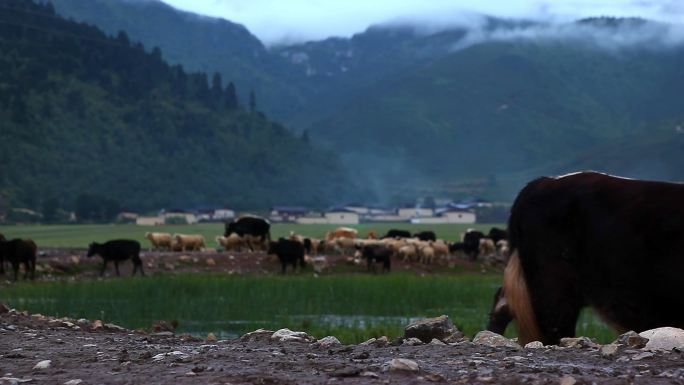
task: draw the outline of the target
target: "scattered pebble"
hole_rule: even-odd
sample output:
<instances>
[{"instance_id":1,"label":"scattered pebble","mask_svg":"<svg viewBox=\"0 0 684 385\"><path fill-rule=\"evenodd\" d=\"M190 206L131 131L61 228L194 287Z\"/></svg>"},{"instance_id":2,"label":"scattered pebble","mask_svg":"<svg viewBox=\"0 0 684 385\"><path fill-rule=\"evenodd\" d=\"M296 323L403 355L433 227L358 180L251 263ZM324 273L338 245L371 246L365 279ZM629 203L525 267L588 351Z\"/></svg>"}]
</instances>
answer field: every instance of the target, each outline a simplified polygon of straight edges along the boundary
<instances>
[{"instance_id":1,"label":"scattered pebble","mask_svg":"<svg viewBox=\"0 0 684 385\"><path fill-rule=\"evenodd\" d=\"M51 360L45 360L38 362L33 368L33 370L45 370L50 368L51 366Z\"/></svg>"},{"instance_id":2,"label":"scattered pebble","mask_svg":"<svg viewBox=\"0 0 684 385\"><path fill-rule=\"evenodd\" d=\"M477 333L472 342L476 344L489 346L492 347L505 347L517 349L521 349L521 346L515 342L500 335L489 331L482 331Z\"/></svg>"},{"instance_id":3,"label":"scattered pebble","mask_svg":"<svg viewBox=\"0 0 684 385\"><path fill-rule=\"evenodd\" d=\"M396 358L391 360L387 363L390 371L419 371L419 366L417 362L409 359L400 358Z\"/></svg>"},{"instance_id":4,"label":"scattered pebble","mask_svg":"<svg viewBox=\"0 0 684 385\"><path fill-rule=\"evenodd\" d=\"M270 338L275 341L290 342L314 342L315 338L311 336L304 332L290 330L290 329L285 328L277 331L272 334Z\"/></svg>"}]
</instances>

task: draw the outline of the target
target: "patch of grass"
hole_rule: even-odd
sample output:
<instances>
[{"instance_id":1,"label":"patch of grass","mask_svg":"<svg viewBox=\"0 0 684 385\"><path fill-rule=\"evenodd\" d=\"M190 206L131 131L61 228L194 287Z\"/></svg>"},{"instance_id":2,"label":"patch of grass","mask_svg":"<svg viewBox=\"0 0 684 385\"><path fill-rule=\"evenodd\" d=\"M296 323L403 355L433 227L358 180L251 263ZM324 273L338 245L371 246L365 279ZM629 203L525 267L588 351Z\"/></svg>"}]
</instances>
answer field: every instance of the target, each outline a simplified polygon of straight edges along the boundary
<instances>
[{"instance_id":1,"label":"patch of grass","mask_svg":"<svg viewBox=\"0 0 684 385\"><path fill-rule=\"evenodd\" d=\"M345 275L313 277L309 276L231 276L215 274L187 274L74 282L23 282L3 288L0 299L15 307L45 314L78 318L101 319L131 328L148 327L156 320L178 320L181 332L201 334L213 332L226 337L235 336L259 328L288 328L307 331L319 338L328 335L335 335L346 343L357 343L383 334L393 338L402 334L404 326L414 319L447 314L465 334L471 336L485 328L493 294L501 279L499 275L419 276L409 273L394 273L387 275ZM615 337L593 314L584 314L577 332L605 342Z\"/></svg>"}]
</instances>

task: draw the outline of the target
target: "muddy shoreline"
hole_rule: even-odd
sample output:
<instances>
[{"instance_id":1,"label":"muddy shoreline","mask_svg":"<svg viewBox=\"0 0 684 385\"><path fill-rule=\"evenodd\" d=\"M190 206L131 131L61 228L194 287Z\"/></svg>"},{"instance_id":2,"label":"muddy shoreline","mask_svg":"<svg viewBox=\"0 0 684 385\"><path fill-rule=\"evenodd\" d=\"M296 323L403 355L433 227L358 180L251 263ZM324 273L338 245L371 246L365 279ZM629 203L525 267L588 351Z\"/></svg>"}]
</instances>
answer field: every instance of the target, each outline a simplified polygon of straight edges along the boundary
<instances>
[{"instance_id":1,"label":"muddy shoreline","mask_svg":"<svg viewBox=\"0 0 684 385\"><path fill-rule=\"evenodd\" d=\"M638 349L623 349L610 358L603 357L597 347L574 348L548 347L534 349L485 346L466 341L449 344L432 343L409 346L400 342L322 346L318 343L302 342L277 342L262 336L251 341L239 340L202 340L189 336L175 336L171 332L149 333L129 330L88 320L57 319L40 315L4 309L0 311L0 384L20 383L79 384L280 384L423 384L427 383L520 384L684 384L684 354L675 350L648 352ZM414 361L418 366L417 370L396 369L391 361L399 358ZM36 368L38 362L50 360L45 369Z\"/></svg>"}]
</instances>

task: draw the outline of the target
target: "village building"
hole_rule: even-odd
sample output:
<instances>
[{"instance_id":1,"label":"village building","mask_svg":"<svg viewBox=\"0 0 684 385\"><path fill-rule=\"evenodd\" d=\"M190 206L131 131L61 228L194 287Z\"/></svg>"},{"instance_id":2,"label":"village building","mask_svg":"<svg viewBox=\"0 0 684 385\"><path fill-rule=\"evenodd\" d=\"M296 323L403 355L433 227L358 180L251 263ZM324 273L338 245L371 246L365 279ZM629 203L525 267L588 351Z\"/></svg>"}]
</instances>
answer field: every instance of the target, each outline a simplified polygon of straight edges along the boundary
<instances>
[{"instance_id":1,"label":"village building","mask_svg":"<svg viewBox=\"0 0 684 385\"><path fill-rule=\"evenodd\" d=\"M159 216L138 216L135 221L136 225L145 226L152 226L163 225L164 223L164 219Z\"/></svg>"},{"instance_id":2,"label":"village building","mask_svg":"<svg viewBox=\"0 0 684 385\"><path fill-rule=\"evenodd\" d=\"M435 215L434 210L430 208L425 207L425 208L413 206L407 206L409 205L399 208L397 214L402 218L408 219L412 218L431 217Z\"/></svg>"},{"instance_id":3,"label":"village building","mask_svg":"<svg viewBox=\"0 0 684 385\"><path fill-rule=\"evenodd\" d=\"M269 215L269 219L274 222L295 222L298 218L306 216L312 211L308 208L297 206L274 206L271 210Z\"/></svg>"},{"instance_id":4,"label":"village building","mask_svg":"<svg viewBox=\"0 0 684 385\"><path fill-rule=\"evenodd\" d=\"M198 222L197 214L184 210L176 209L172 209L170 210L166 210L162 212L161 217L163 219L163 223L168 224L182 224L180 223L194 224Z\"/></svg>"}]
</instances>

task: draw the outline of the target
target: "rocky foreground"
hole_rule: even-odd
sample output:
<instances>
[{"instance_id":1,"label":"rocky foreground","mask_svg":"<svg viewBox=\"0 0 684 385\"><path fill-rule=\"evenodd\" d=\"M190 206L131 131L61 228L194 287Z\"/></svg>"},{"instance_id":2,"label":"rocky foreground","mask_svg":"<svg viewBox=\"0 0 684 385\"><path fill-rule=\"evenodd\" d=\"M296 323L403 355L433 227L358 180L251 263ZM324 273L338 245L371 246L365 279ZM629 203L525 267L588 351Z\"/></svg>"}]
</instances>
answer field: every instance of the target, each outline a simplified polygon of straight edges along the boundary
<instances>
[{"instance_id":1,"label":"rocky foreground","mask_svg":"<svg viewBox=\"0 0 684 385\"><path fill-rule=\"evenodd\" d=\"M177 336L169 331L153 332L133 331L99 321L79 320L49 317L17 311L0 305L0 384L42 383L75 385L80 384L377 384L473 383L490 384L558 384L565 385L598 383L615 384L684 384L684 332L680 329L663 329L649 334L650 340L634 333L625 334L612 344L601 346L584 337L563 340L560 346L544 346L535 342L522 347L513 341L489 332L482 332L468 342L445 316L420 321L407 327L405 337L392 341L383 336L358 345L342 345L334 336L317 340L303 332L258 330L234 340L217 340L211 335L205 340L186 335Z\"/></svg>"}]
</instances>

